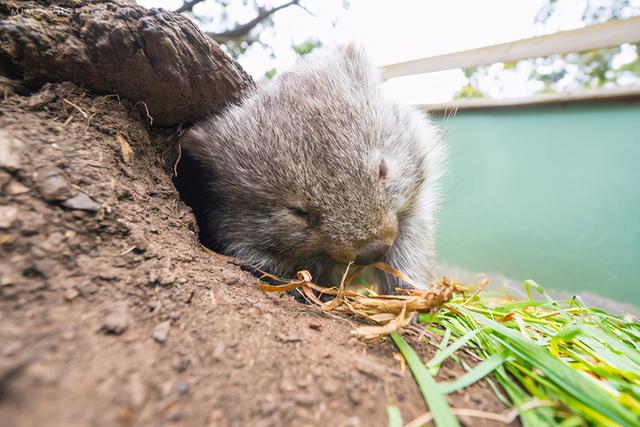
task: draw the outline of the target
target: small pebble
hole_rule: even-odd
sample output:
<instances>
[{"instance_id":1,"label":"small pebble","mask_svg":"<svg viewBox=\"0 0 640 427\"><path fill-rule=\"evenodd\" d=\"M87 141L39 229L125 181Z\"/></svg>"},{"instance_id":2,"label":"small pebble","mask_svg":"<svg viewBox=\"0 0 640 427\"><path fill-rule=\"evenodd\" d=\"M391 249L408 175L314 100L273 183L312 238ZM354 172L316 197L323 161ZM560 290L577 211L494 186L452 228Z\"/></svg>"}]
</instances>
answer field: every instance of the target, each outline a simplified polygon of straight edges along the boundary
<instances>
[{"instance_id":1,"label":"small pebble","mask_svg":"<svg viewBox=\"0 0 640 427\"><path fill-rule=\"evenodd\" d=\"M220 342L218 342L215 346L212 355L214 359L221 359L225 351L225 347L224 343Z\"/></svg>"},{"instance_id":2,"label":"small pebble","mask_svg":"<svg viewBox=\"0 0 640 427\"><path fill-rule=\"evenodd\" d=\"M181 383L178 383L176 389L178 394L182 396L184 396L188 394L190 390L188 384L183 382L179 382Z\"/></svg>"},{"instance_id":3,"label":"small pebble","mask_svg":"<svg viewBox=\"0 0 640 427\"><path fill-rule=\"evenodd\" d=\"M349 398L353 404L358 405L361 403L362 399L361 394L356 390L350 390L348 394Z\"/></svg>"},{"instance_id":4,"label":"small pebble","mask_svg":"<svg viewBox=\"0 0 640 427\"><path fill-rule=\"evenodd\" d=\"M100 206L87 195L83 193L80 193L75 196L67 199L62 202L63 206L71 209L88 211L92 212L99 211Z\"/></svg>"},{"instance_id":5,"label":"small pebble","mask_svg":"<svg viewBox=\"0 0 640 427\"><path fill-rule=\"evenodd\" d=\"M309 407L315 404L316 402L316 398L310 393L298 393L295 397L295 402L300 405L304 406Z\"/></svg>"},{"instance_id":6,"label":"small pebble","mask_svg":"<svg viewBox=\"0 0 640 427\"><path fill-rule=\"evenodd\" d=\"M191 290L193 291L188 292L188 293L184 298L183 302L187 304L190 304L195 294L195 291Z\"/></svg>"},{"instance_id":7,"label":"small pebble","mask_svg":"<svg viewBox=\"0 0 640 427\"><path fill-rule=\"evenodd\" d=\"M73 197L74 192L69 184L62 174L62 171L56 167L50 166L39 169L35 175L35 181L37 189L44 199L48 201L61 201Z\"/></svg>"},{"instance_id":8,"label":"small pebble","mask_svg":"<svg viewBox=\"0 0 640 427\"><path fill-rule=\"evenodd\" d=\"M2 129L0 132L0 167L12 170L17 170L21 168L20 155L23 145L22 141L16 138L7 131Z\"/></svg>"},{"instance_id":9,"label":"small pebble","mask_svg":"<svg viewBox=\"0 0 640 427\"><path fill-rule=\"evenodd\" d=\"M18 181L14 179L13 179L5 186L4 190L7 195L17 195L25 193L30 191L30 189Z\"/></svg>"},{"instance_id":10,"label":"small pebble","mask_svg":"<svg viewBox=\"0 0 640 427\"><path fill-rule=\"evenodd\" d=\"M176 282L176 280L177 276L175 272L164 269L162 273L159 278L158 283L163 286L168 286Z\"/></svg>"},{"instance_id":11,"label":"small pebble","mask_svg":"<svg viewBox=\"0 0 640 427\"><path fill-rule=\"evenodd\" d=\"M264 398L264 400L259 406L260 413L264 416L269 416L273 414L278 408L278 401L272 394L267 394Z\"/></svg>"},{"instance_id":12,"label":"small pebble","mask_svg":"<svg viewBox=\"0 0 640 427\"><path fill-rule=\"evenodd\" d=\"M158 270L151 270L149 273L149 284L154 284L158 282L159 280L159 274Z\"/></svg>"},{"instance_id":13,"label":"small pebble","mask_svg":"<svg viewBox=\"0 0 640 427\"><path fill-rule=\"evenodd\" d=\"M168 339L168 335L171 325L170 321L165 321L156 325L153 332L153 337L155 341L159 343L163 343Z\"/></svg>"},{"instance_id":14,"label":"small pebble","mask_svg":"<svg viewBox=\"0 0 640 427\"><path fill-rule=\"evenodd\" d=\"M66 290L64 294L64 299L67 301L71 301L75 299L75 298L79 296L79 292L75 289L74 288L70 288Z\"/></svg>"},{"instance_id":15,"label":"small pebble","mask_svg":"<svg viewBox=\"0 0 640 427\"><path fill-rule=\"evenodd\" d=\"M0 229L6 229L10 227L14 223L18 216L18 206L9 205L7 206L0 206Z\"/></svg>"},{"instance_id":16,"label":"small pebble","mask_svg":"<svg viewBox=\"0 0 640 427\"><path fill-rule=\"evenodd\" d=\"M127 328L129 323L128 312L128 303L123 301L119 302L113 303L108 307L106 316L103 323L103 329L108 333L118 335L123 333Z\"/></svg>"},{"instance_id":17,"label":"small pebble","mask_svg":"<svg viewBox=\"0 0 640 427\"><path fill-rule=\"evenodd\" d=\"M186 371L189 367L191 363L191 362L187 357L182 357L178 359L174 365L174 367L177 372L182 372Z\"/></svg>"},{"instance_id":18,"label":"small pebble","mask_svg":"<svg viewBox=\"0 0 640 427\"><path fill-rule=\"evenodd\" d=\"M240 283L240 278L236 272L228 271L224 271L222 275L223 281L226 284L230 286L234 286Z\"/></svg>"},{"instance_id":19,"label":"small pebble","mask_svg":"<svg viewBox=\"0 0 640 427\"><path fill-rule=\"evenodd\" d=\"M336 381L332 379L328 379L323 382L321 387L322 387L323 392L327 394L327 395L331 395L335 393L339 390L339 383Z\"/></svg>"}]
</instances>

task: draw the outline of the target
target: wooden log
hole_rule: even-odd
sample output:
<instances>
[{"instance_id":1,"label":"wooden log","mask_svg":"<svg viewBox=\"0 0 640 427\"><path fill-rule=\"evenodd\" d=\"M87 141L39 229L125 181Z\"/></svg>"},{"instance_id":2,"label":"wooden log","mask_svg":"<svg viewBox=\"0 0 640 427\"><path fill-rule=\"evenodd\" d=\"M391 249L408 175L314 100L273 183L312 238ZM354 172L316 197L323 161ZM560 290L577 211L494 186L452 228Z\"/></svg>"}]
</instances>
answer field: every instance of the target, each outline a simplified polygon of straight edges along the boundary
<instances>
[{"instance_id":1,"label":"wooden log","mask_svg":"<svg viewBox=\"0 0 640 427\"><path fill-rule=\"evenodd\" d=\"M228 103L238 101L244 92L255 87L251 77L232 59L225 54L217 43L204 34L185 16L160 9L147 9L125 0L26 1L8 0L0 3L0 76L18 81L25 87L36 88L47 82L73 81L93 92L103 94L116 94L130 100L146 113L146 108L155 126L172 126L195 121L221 109Z\"/></svg>"}]
</instances>

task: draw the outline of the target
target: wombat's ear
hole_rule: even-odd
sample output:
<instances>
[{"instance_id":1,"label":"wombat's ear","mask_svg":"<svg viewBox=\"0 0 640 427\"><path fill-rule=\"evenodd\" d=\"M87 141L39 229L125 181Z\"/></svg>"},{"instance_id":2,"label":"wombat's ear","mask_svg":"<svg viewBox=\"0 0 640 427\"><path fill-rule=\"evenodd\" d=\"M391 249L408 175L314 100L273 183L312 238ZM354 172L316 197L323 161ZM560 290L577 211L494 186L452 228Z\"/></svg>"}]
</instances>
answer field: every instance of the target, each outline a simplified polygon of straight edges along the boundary
<instances>
[{"instance_id":1,"label":"wombat's ear","mask_svg":"<svg viewBox=\"0 0 640 427\"><path fill-rule=\"evenodd\" d=\"M367 82L378 83L382 81L380 74L370 60L363 47L353 42L351 42L339 48L341 53L349 66L349 69L356 71L356 77L363 82Z\"/></svg>"},{"instance_id":2,"label":"wombat's ear","mask_svg":"<svg viewBox=\"0 0 640 427\"><path fill-rule=\"evenodd\" d=\"M360 61L367 58L362 47L358 45L354 42L349 42L349 43L341 47L341 51L346 58L355 61Z\"/></svg>"}]
</instances>

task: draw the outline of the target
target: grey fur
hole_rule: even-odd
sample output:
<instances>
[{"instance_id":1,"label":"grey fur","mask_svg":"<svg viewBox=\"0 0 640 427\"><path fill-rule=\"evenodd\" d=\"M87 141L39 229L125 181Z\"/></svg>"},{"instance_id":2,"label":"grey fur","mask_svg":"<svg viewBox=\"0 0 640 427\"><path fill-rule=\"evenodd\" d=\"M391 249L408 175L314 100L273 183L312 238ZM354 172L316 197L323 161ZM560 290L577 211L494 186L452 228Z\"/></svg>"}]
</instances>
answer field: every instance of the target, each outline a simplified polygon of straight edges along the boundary
<instances>
[{"instance_id":1,"label":"grey fur","mask_svg":"<svg viewBox=\"0 0 640 427\"><path fill-rule=\"evenodd\" d=\"M299 269L309 269L320 284L329 284L344 271L345 263L363 243L398 233L384 261L407 274L422 287L429 288L435 260L434 233L436 225L435 215L439 202L437 183L442 174L445 151L438 129L421 113L395 103L382 93L380 76L360 48L348 46L336 51L313 53L303 58L289 71L251 93L239 104L194 126L181 140L183 149L209 173L203 198L208 207L204 226L213 239L215 248L252 266L282 276L292 276ZM390 292L398 285L397 280L386 274L377 272L376 277L383 292ZM378 178L379 164L384 159L389 175L382 181ZM311 212L306 221L296 214L295 207Z\"/></svg>"}]
</instances>

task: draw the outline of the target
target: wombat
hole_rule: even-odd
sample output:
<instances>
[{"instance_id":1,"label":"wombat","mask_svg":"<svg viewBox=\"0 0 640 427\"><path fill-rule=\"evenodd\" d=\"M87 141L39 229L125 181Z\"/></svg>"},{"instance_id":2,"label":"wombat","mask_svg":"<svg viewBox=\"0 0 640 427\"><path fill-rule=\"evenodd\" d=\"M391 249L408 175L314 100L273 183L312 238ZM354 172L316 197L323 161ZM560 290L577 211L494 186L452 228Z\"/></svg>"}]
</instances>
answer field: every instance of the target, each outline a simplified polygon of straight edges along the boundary
<instances>
[{"instance_id":1,"label":"wombat","mask_svg":"<svg viewBox=\"0 0 640 427\"><path fill-rule=\"evenodd\" d=\"M445 151L439 131L423 114L394 102L382 92L380 76L361 48L350 45L333 51L312 53L300 59L295 66L250 93L238 104L195 125L181 139L181 147L200 172L190 198L194 203L203 242L217 251L234 256L250 266L283 277L294 277L298 270L308 269L319 285L336 285L350 260L364 267L380 260L409 275L422 289L430 286L435 259L434 234L436 223L434 216L439 204L438 180L442 174ZM392 276L369 267L367 277L376 282L379 292L392 293L397 286L410 286Z\"/></svg>"}]
</instances>

